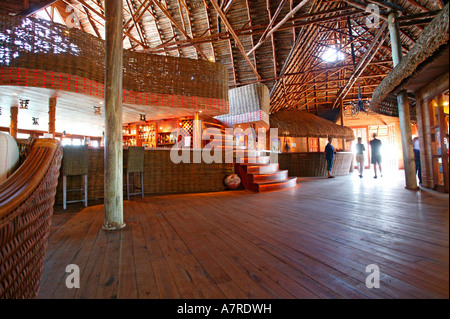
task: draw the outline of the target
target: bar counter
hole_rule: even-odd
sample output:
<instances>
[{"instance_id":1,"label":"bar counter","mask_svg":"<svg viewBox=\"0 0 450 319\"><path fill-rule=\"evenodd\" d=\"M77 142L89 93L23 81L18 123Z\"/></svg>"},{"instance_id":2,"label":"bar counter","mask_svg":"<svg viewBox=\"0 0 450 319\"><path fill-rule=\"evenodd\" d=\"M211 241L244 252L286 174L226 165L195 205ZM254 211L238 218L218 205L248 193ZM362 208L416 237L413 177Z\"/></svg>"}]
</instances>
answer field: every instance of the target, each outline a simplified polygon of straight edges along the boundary
<instances>
[{"instance_id":1,"label":"bar counter","mask_svg":"<svg viewBox=\"0 0 450 319\"><path fill-rule=\"evenodd\" d=\"M200 163L192 163L193 155L196 152L201 152L201 150L189 150L190 154L191 163L183 163L176 164L171 161L170 154L170 148L146 148L144 158L144 191L146 195L160 194L191 193L221 191L226 190L223 181L226 176L231 173L232 164L224 162L208 164L203 161ZM89 148L88 153L89 168L88 181L88 200L100 200L104 198L104 148ZM77 189L82 187L82 180L81 176L70 176L67 181L67 189ZM62 204L62 177L60 173L58 183L55 204ZM124 148L123 154L124 170L123 186L124 188L124 199L126 199L126 180L125 171L127 156L127 148ZM82 195L79 191L67 192L67 201L80 199ZM140 179L136 176L137 184Z\"/></svg>"},{"instance_id":2,"label":"bar counter","mask_svg":"<svg viewBox=\"0 0 450 319\"><path fill-rule=\"evenodd\" d=\"M289 176L306 177L327 177L327 164L325 156L323 152L290 152L286 153L278 153L279 170L289 170ZM350 152L337 152L335 155L335 159L333 165L331 174L336 176L349 174L352 170L353 154Z\"/></svg>"}]
</instances>

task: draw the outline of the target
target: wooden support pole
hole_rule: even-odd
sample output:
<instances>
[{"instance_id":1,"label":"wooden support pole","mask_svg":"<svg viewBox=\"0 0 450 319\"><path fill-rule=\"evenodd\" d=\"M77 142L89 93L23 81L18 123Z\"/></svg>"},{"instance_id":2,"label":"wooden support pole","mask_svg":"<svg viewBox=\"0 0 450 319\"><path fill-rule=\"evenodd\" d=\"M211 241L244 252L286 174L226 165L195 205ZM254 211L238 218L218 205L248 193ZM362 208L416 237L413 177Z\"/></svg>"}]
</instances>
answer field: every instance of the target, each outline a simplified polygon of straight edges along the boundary
<instances>
[{"instance_id":1,"label":"wooden support pole","mask_svg":"<svg viewBox=\"0 0 450 319\"><path fill-rule=\"evenodd\" d=\"M418 190L417 183L414 158L412 136L410 114L410 109L407 92L406 90L402 90L397 94L397 98L401 136L403 157L404 164L406 189L414 190ZM392 11L388 17L388 26L390 35L392 51L392 56L394 68L402 60L401 41L396 12Z\"/></svg>"},{"instance_id":2,"label":"wooden support pole","mask_svg":"<svg viewBox=\"0 0 450 319\"><path fill-rule=\"evenodd\" d=\"M16 105L10 107L11 120L10 125L10 135L14 138L16 139L17 138L18 128L18 106Z\"/></svg>"},{"instance_id":3,"label":"wooden support pole","mask_svg":"<svg viewBox=\"0 0 450 319\"><path fill-rule=\"evenodd\" d=\"M106 26L105 30L106 46L105 77L105 143L104 154L105 158L104 173L104 230L115 230L123 228L125 225L123 217L123 170L122 109L123 43L122 39L123 7L123 1L105 0L105 6Z\"/></svg>"},{"instance_id":4,"label":"wooden support pole","mask_svg":"<svg viewBox=\"0 0 450 319\"><path fill-rule=\"evenodd\" d=\"M56 97L51 97L49 100L49 110L48 114L49 114L48 133L52 134L54 139L55 137L55 129L56 111L56 107L57 101Z\"/></svg>"},{"instance_id":5,"label":"wooden support pole","mask_svg":"<svg viewBox=\"0 0 450 319\"><path fill-rule=\"evenodd\" d=\"M344 121L344 107L343 100L341 97L340 102L340 116L341 126L345 126ZM342 143L344 152L347 148L346 147L346 139L344 138L342 138Z\"/></svg>"},{"instance_id":6,"label":"wooden support pole","mask_svg":"<svg viewBox=\"0 0 450 319\"><path fill-rule=\"evenodd\" d=\"M202 126L201 121L199 117L199 112L195 112L195 115L193 129L194 130L193 135L193 148L196 149L201 149L202 145Z\"/></svg>"}]
</instances>

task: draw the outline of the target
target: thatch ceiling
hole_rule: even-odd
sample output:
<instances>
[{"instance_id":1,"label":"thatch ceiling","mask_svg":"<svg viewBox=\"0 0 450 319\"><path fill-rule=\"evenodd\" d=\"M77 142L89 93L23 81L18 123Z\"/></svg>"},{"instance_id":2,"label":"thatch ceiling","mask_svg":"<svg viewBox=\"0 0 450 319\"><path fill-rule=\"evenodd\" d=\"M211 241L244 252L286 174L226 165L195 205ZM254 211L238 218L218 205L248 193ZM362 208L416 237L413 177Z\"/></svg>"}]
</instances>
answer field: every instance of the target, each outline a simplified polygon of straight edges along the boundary
<instances>
[{"instance_id":1,"label":"thatch ceiling","mask_svg":"<svg viewBox=\"0 0 450 319\"><path fill-rule=\"evenodd\" d=\"M403 53L409 52L416 42L424 28L443 7L447 0L399 0L390 2L378 0L171 0L123 0L124 10L124 47L131 50L196 59L205 59L227 65L229 72L229 86L232 88L260 81L268 86L271 92L270 111L274 112L286 108L298 108L319 114L325 110L335 107L339 96L346 103L357 97L358 85L362 90L362 98L371 97L374 89L392 68L388 31L385 27L388 11L393 8L398 9ZM62 21L67 24L104 39L104 0L1 0L0 11L12 14L32 15L46 6L46 12L39 12L56 21ZM343 60L335 62L326 62L320 57L331 47L343 53ZM368 5L376 9L378 24L371 27L367 20L370 13L365 11ZM352 49L356 58L353 62Z\"/></svg>"}]
</instances>

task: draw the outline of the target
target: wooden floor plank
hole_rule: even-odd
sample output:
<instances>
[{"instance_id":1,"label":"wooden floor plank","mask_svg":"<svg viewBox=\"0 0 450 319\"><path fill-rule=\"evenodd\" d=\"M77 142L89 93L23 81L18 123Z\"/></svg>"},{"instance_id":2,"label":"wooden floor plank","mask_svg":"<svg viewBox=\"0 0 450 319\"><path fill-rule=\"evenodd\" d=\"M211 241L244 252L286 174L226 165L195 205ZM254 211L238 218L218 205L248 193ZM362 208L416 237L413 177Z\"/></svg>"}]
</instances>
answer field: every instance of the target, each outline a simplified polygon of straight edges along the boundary
<instances>
[{"instance_id":1,"label":"wooden floor plank","mask_svg":"<svg viewBox=\"0 0 450 319\"><path fill-rule=\"evenodd\" d=\"M449 248L448 195L426 190L414 192L405 189L402 174L394 174L376 180L349 175L332 179L299 178L297 188L259 194L246 191L233 191L210 193L148 196L124 202L126 228L117 232L102 231L103 206L99 205L59 215L57 206L50 234L39 298L181 298L185 299L258 298L448 298L449 268ZM65 266L71 262L79 265L81 273L81 288L69 290L65 286ZM373 263L380 267L381 280L379 289L365 287L365 266Z\"/></svg>"}]
</instances>

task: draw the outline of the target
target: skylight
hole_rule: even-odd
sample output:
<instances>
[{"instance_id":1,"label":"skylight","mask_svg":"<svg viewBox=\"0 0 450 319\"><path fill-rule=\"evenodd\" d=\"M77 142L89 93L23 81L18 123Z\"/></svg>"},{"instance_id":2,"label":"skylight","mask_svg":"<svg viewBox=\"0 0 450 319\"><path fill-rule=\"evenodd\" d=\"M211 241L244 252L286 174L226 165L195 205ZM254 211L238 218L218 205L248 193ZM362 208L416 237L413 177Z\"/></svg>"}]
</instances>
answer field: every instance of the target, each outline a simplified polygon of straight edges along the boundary
<instances>
[{"instance_id":1,"label":"skylight","mask_svg":"<svg viewBox=\"0 0 450 319\"><path fill-rule=\"evenodd\" d=\"M320 57L321 57L321 59L327 62L334 62L343 60L344 56L342 52L338 52L336 49L332 48L329 48L325 51L324 51Z\"/></svg>"},{"instance_id":2,"label":"skylight","mask_svg":"<svg viewBox=\"0 0 450 319\"><path fill-rule=\"evenodd\" d=\"M47 9L43 9L37 12L36 15L40 18L50 21L51 21L50 14L50 7L47 11ZM54 10L54 14L53 21L64 25L65 23L58 11L59 10Z\"/></svg>"}]
</instances>

